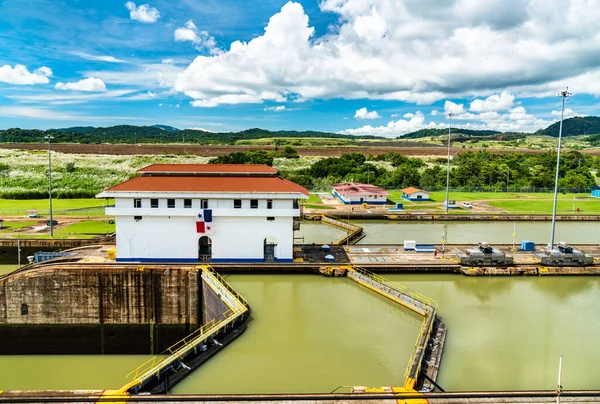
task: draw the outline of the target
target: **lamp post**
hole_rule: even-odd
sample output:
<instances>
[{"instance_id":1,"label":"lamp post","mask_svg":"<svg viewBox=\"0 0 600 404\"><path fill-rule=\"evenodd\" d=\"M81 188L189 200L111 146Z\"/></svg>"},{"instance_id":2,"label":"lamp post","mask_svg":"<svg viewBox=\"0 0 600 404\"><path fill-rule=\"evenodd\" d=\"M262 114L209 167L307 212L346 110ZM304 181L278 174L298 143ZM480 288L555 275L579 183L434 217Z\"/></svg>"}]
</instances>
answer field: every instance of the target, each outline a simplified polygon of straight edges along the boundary
<instances>
[{"instance_id":1,"label":"lamp post","mask_svg":"<svg viewBox=\"0 0 600 404\"><path fill-rule=\"evenodd\" d=\"M48 140L48 182L49 204L50 227L50 237L53 237L53 220L52 199L52 189L51 174L52 176L51 167L51 151L50 149L51 141L54 137L50 135L47 135L43 138Z\"/></svg>"},{"instance_id":2,"label":"lamp post","mask_svg":"<svg viewBox=\"0 0 600 404\"><path fill-rule=\"evenodd\" d=\"M445 207L445 211L447 215L448 213L449 197L449 185L450 163L450 154L451 132L451 128L452 116L454 115L451 111L448 115L450 121L448 131L448 146L447 167L447 179L446 188Z\"/></svg>"},{"instance_id":3,"label":"lamp post","mask_svg":"<svg viewBox=\"0 0 600 404\"><path fill-rule=\"evenodd\" d=\"M561 118L559 128L559 133L557 151L557 159L555 181L552 222L551 229L550 249L554 248L555 231L556 219L557 201L558 185L559 176L560 158L561 149L562 133L564 114L564 110L565 100L572 94L568 92L568 87L558 95L562 100Z\"/></svg>"}]
</instances>

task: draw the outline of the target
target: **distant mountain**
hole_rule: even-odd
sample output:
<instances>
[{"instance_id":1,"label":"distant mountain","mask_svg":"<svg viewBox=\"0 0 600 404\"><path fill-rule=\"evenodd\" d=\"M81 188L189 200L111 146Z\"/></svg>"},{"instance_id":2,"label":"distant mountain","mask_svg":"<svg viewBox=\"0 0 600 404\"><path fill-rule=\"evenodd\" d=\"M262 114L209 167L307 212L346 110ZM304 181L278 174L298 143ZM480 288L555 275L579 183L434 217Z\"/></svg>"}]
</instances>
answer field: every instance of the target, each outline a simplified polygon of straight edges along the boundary
<instances>
[{"instance_id":1,"label":"distant mountain","mask_svg":"<svg viewBox=\"0 0 600 404\"><path fill-rule=\"evenodd\" d=\"M566 137L570 136L600 134L600 117L592 116L585 117L575 117L563 120L563 130L562 135ZM560 122L557 122L544 129L537 131L536 134L541 135L545 135L554 137L558 137Z\"/></svg>"},{"instance_id":2,"label":"distant mountain","mask_svg":"<svg viewBox=\"0 0 600 404\"><path fill-rule=\"evenodd\" d=\"M158 125L159 124L151 126L157 128L164 130L168 132L178 132L180 129L170 126L166 125Z\"/></svg>"},{"instance_id":3,"label":"distant mountain","mask_svg":"<svg viewBox=\"0 0 600 404\"><path fill-rule=\"evenodd\" d=\"M97 128L90 126L83 126L79 127L72 127L66 128L50 129L49 131L63 132L76 133L85 133Z\"/></svg>"},{"instance_id":4,"label":"distant mountain","mask_svg":"<svg viewBox=\"0 0 600 404\"><path fill-rule=\"evenodd\" d=\"M417 131L405 134L396 138L399 139L414 139L434 136L447 135L448 133L448 129L422 129ZM491 130L473 130L456 128L452 128L451 131L452 134L458 134L468 136L485 136L496 135L502 133L502 132Z\"/></svg>"}]
</instances>

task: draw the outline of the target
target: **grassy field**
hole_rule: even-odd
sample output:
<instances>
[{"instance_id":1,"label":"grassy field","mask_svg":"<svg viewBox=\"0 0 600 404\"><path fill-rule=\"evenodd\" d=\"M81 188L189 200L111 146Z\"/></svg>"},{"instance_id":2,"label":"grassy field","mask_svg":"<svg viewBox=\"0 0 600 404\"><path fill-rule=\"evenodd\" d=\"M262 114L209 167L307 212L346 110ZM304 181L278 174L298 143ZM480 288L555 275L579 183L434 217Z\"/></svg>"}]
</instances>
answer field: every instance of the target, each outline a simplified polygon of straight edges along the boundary
<instances>
[{"instance_id":1,"label":"grassy field","mask_svg":"<svg viewBox=\"0 0 600 404\"><path fill-rule=\"evenodd\" d=\"M489 205L504 209L511 213L524 213L551 214L553 206L553 201L551 198L546 200L515 200L493 201L489 202ZM557 214L570 214L575 210L574 214L600 214L600 199L578 200L573 201L573 198L562 198L558 200L557 209Z\"/></svg>"},{"instance_id":2,"label":"grassy field","mask_svg":"<svg viewBox=\"0 0 600 404\"><path fill-rule=\"evenodd\" d=\"M105 201L101 199L91 198L83 198L79 199L53 199L53 213L57 215L104 215L104 209L103 205ZM49 199L43 199L18 200L8 199L0 199L0 215L17 216L26 216L26 211L32 209L36 209L40 215L47 215L49 210ZM106 204L113 204L114 200L108 200Z\"/></svg>"},{"instance_id":3,"label":"grassy field","mask_svg":"<svg viewBox=\"0 0 600 404\"><path fill-rule=\"evenodd\" d=\"M8 232L14 230L20 229L34 225L38 222L36 221L18 221L4 220L3 224L3 228L0 231L3 231Z\"/></svg>"},{"instance_id":4,"label":"grassy field","mask_svg":"<svg viewBox=\"0 0 600 404\"><path fill-rule=\"evenodd\" d=\"M107 220L87 220L80 222L76 223L62 229L57 230L55 234L59 236L86 235L100 235L109 234L115 232L115 224L109 224Z\"/></svg>"}]
</instances>

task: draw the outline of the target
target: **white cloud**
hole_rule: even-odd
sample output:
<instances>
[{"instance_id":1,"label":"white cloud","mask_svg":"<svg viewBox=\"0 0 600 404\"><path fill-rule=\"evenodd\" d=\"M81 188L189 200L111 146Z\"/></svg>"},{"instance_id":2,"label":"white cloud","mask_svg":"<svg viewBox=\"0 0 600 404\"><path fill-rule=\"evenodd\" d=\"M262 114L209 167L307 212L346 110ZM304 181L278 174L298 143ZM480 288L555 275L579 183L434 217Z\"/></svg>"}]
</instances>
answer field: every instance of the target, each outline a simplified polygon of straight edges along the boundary
<instances>
[{"instance_id":1,"label":"white cloud","mask_svg":"<svg viewBox=\"0 0 600 404\"><path fill-rule=\"evenodd\" d=\"M453 113L455 115L463 114L465 112L464 105L465 104L457 104L448 100L446 100L444 106L444 114L446 115L450 115L448 114Z\"/></svg>"},{"instance_id":2,"label":"white cloud","mask_svg":"<svg viewBox=\"0 0 600 404\"><path fill-rule=\"evenodd\" d=\"M215 132L213 131L205 128L199 127L191 127L186 129L190 130L194 130L213 133Z\"/></svg>"},{"instance_id":3,"label":"white cloud","mask_svg":"<svg viewBox=\"0 0 600 404\"><path fill-rule=\"evenodd\" d=\"M73 52L72 54L80 57L84 59L96 61L101 61L111 63L127 63L126 61L107 55L94 55L83 52Z\"/></svg>"},{"instance_id":4,"label":"white cloud","mask_svg":"<svg viewBox=\"0 0 600 404\"><path fill-rule=\"evenodd\" d=\"M435 116L441 115L441 112L437 110L432 110L430 113L430 115Z\"/></svg>"},{"instance_id":5,"label":"white cloud","mask_svg":"<svg viewBox=\"0 0 600 404\"><path fill-rule=\"evenodd\" d=\"M206 31L199 31L197 27L191 19L185 23L184 27L176 29L174 33L174 37L175 41L188 41L192 42L197 50L206 50L213 54L219 52L214 37L210 36Z\"/></svg>"},{"instance_id":6,"label":"white cloud","mask_svg":"<svg viewBox=\"0 0 600 404\"><path fill-rule=\"evenodd\" d=\"M489 96L485 100L477 99L471 102L469 110L475 112L498 111L508 110L513 106L515 97L511 94L506 92L502 92L501 94L497 94Z\"/></svg>"},{"instance_id":7,"label":"white cloud","mask_svg":"<svg viewBox=\"0 0 600 404\"><path fill-rule=\"evenodd\" d=\"M505 113L500 113L496 111L490 111L479 113L463 112L454 116L453 127L477 130L495 130L505 132L534 132L551 124L552 122L536 118L534 115L528 113L524 107L519 106L509 110ZM356 129L347 129L341 133L356 135L373 135L389 137L396 137L425 128L447 128L447 121L437 123L433 121L427 122L422 112L418 112L405 114L403 119L391 121L386 125L376 126L367 125Z\"/></svg>"},{"instance_id":8,"label":"white cloud","mask_svg":"<svg viewBox=\"0 0 600 404\"><path fill-rule=\"evenodd\" d=\"M565 119L568 118L580 116L584 116L580 114L569 108L565 108L564 111L564 117ZM559 118L561 117L561 110L556 110L551 112L552 116Z\"/></svg>"},{"instance_id":9,"label":"white cloud","mask_svg":"<svg viewBox=\"0 0 600 404\"><path fill-rule=\"evenodd\" d=\"M264 111L273 111L277 112L278 111L282 111L286 110L286 107L282 105L278 105L280 106L276 106L268 107L264 108Z\"/></svg>"},{"instance_id":10,"label":"white cloud","mask_svg":"<svg viewBox=\"0 0 600 404\"><path fill-rule=\"evenodd\" d=\"M48 77L51 77L53 73L51 69L45 66L40 67L33 72L29 72L26 66L17 64L13 67L6 65L0 67L0 82L12 84L24 85L45 84L49 83Z\"/></svg>"},{"instance_id":11,"label":"white cloud","mask_svg":"<svg viewBox=\"0 0 600 404\"><path fill-rule=\"evenodd\" d=\"M113 122L117 120L138 121L145 121L150 120L149 118L137 117L114 116L81 115L65 112L61 110L56 110L34 107L26 107L0 106L0 117L17 118L24 118L48 120L65 120L87 122L95 121L102 122Z\"/></svg>"},{"instance_id":12,"label":"white cloud","mask_svg":"<svg viewBox=\"0 0 600 404\"><path fill-rule=\"evenodd\" d=\"M600 54L600 35L595 27L600 17L600 7L593 7L584 0L516 0L507 8L501 0L457 0L440 3L390 0L324 0L319 3L322 12L335 13L336 21L327 33L317 37L300 3L289 2L270 18L263 34L247 42L234 41L229 48L213 55L197 57L178 78L175 87L178 91L193 95L193 99L204 105L218 105L221 96L257 95L264 91L301 100L332 98L398 100L425 104L449 98L478 97L471 112L483 112L486 107L505 111L513 107L501 93L496 103L486 97L506 91L516 95L548 93L550 85L584 75L600 76L600 65L592 55ZM600 80L593 82L581 78L569 86L573 91L600 95ZM193 40L194 28L181 27L193 31L179 34L181 40ZM255 97L246 97L251 102L256 102Z\"/></svg>"},{"instance_id":13,"label":"white cloud","mask_svg":"<svg viewBox=\"0 0 600 404\"><path fill-rule=\"evenodd\" d=\"M129 100L125 96L135 93L137 90L127 89L100 92L87 92L89 93L73 92L63 93L51 92L43 94L27 95L9 95L8 98L23 103L30 103L59 104L57 105L82 103L95 100L109 100L113 99L118 100Z\"/></svg>"},{"instance_id":14,"label":"white cloud","mask_svg":"<svg viewBox=\"0 0 600 404\"><path fill-rule=\"evenodd\" d=\"M129 1L125 3L125 7L130 11L130 19L146 23L154 23L159 19L160 15L159 11L156 8L152 7L148 4L143 4L137 7L133 1Z\"/></svg>"},{"instance_id":15,"label":"white cloud","mask_svg":"<svg viewBox=\"0 0 600 404\"><path fill-rule=\"evenodd\" d=\"M368 112L366 107L363 107L356 111L354 117L357 119L377 119L382 117L375 111Z\"/></svg>"},{"instance_id":16,"label":"white cloud","mask_svg":"<svg viewBox=\"0 0 600 404\"><path fill-rule=\"evenodd\" d=\"M106 83L111 84L138 86L145 89L162 88L169 88L173 86L178 75L183 69L168 63L156 63L152 64L143 64L132 67L127 66L123 69L106 71L106 70L87 71L84 75L100 78Z\"/></svg>"},{"instance_id":17,"label":"white cloud","mask_svg":"<svg viewBox=\"0 0 600 404\"><path fill-rule=\"evenodd\" d=\"M106 91L106 85L101 79L93 77L89 77L76 82L68 82L66 83L58 82L55 87L56 89L65 90L69 90L91 92L99 92Z\"/></svg>"}]
</instances>

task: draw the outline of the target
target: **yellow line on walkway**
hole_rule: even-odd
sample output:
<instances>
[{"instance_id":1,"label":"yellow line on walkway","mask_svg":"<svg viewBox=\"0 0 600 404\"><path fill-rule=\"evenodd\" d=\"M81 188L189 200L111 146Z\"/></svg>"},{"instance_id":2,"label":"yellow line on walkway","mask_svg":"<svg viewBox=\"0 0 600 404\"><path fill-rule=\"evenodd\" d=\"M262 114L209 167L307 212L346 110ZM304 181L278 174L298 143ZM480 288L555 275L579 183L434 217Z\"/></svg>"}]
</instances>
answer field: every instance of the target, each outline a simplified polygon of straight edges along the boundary
<instances>
[{"instance_id":1,"label":"yellow line on walkway","mask_svg":"<svg viewBox=\"0 0 600 404\"><path fill-rule=\"evenodd\" d=\"M403 394L414 396L415 395L424 395L412 389L407 389L404 387L392 387L392 391L395 393L397 404L429 404L428 400L424 398L415 398L408 399L401 398Z\"/></svg>"},{"instance_id":2,"label":"yellow line on walkway","mask_svg":"<svg viewBox=\"0 0 600 404\"><path fill-rule=\"evenodd\" d=\"M110 399L115 401L111 401L111 403L116 404L125 404L129 398L131 396L130 395L119 390L104 390L104 391L101 396L103 400L99 401L100 402L107 402L103 399Z\"/></svg>"}]
</instances>

